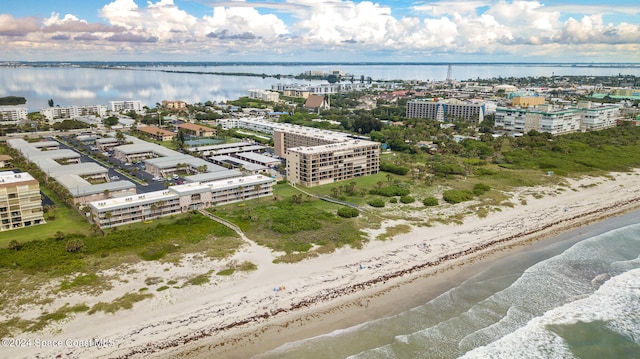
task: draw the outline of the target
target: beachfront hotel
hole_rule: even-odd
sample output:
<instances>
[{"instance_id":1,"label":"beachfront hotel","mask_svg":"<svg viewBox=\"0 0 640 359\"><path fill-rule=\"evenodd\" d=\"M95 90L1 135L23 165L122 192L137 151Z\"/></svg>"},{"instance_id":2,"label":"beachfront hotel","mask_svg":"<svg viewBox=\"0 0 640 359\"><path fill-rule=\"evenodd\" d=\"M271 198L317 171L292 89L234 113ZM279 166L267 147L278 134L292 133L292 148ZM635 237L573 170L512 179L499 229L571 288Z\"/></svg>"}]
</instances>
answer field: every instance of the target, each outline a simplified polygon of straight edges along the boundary
<instances>
[{"instance_id":1,"label":"beachfront hotel","mask_svg":"<svg viewBox=\"0 0 640 359\"><path fill-rule=\"evenodd\" d=\"M273 195L272 187L275 181L269 177L260 175L232 178L204 183L197 182L169 187L165 190L95 201L88 204L92 219L102 228L108 228L137 222L141 222L194 210Z\"/></svg>"},{"instance_id":2,"label":"beachfront hotel","mask_svg":"<svg viewBox=\"0 0 640 359\"><path fill-rule=\"evenodd\" d=\"M44 223L42 203L38 181L28 173L8 171L0 172L0 231L11 230Z\"/></svg>"}]
</instances>

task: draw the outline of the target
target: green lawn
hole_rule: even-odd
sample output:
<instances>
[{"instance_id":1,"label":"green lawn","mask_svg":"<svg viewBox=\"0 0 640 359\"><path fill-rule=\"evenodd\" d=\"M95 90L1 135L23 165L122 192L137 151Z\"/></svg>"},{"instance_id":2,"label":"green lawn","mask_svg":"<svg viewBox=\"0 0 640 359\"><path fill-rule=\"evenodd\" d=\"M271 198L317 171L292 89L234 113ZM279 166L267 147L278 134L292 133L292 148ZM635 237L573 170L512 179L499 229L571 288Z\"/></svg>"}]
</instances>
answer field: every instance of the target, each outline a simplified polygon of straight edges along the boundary
<instances>
[{"instance_id":1,"label":"green lawn","mask_svg":"<svg viewBox=\"0 0 640 359\"><path fill-rule=\"evenodd\" d=\"M55 203L55 219L46 221L47 223L30 227L0 232L0 248L6 248L7 244L12 240L17 240L22 243L34 240L39 240L54 237L55 233L59 231L66 233L74 233L88 235L91 233L90 224L78 213L57 199L55 195L45 187L41 185L41 191Z\"/></svg>"}]
</instances>

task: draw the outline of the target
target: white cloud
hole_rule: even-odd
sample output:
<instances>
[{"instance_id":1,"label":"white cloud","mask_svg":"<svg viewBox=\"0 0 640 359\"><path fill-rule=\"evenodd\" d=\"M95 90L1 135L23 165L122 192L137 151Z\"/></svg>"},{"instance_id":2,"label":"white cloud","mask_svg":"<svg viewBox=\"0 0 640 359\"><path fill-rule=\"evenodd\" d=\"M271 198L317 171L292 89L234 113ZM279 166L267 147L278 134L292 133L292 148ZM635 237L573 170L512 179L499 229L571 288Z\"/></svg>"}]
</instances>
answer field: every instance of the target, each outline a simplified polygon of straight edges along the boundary
<instances>
[{"instance_id":1,"label":"white cloud","mask_svg":"<svg viewBox=\"0 0 640 359\"><path fill-rule=\"evenodd\" d=\"M287 0L283 2L231 1L213 1L207 14L192 14L176 5L174 0L155 0L139 6L132 0L113 0L98 10L105 23L89 23L73 14L54 13L42 20L34 17L16 18L7 14L0 14L0 46L31 54L31 49L62 48L94 54L103 51L124 51L129 55L160 53L169 56L182 56L189 59L199 56L210 59L211 55L250 56L264 58L266 53L276 57L281 53L299 54L337 51L354 54L368 61L367 53L430 54L439 53L462 54L511 53L516 57L528 53L535 55L551 53L568 44L584 45L584 53L592 53L588 45L597 44L627 53L640 42L640 26L634 23L612 22L603 14L607 7L595 6L571 8L576 15L568 18L565 7L548 6L537 0L498 0L430 1L413 7L410 15L397 15L390 6L370 1L342 0ZM581 14L581 8L594 12ZM571 54L579 57L580 51L576 50ZM559 51L559 55L567 55L567 51ZM59 45L68 42L67 48Z\"/></svg>"},{"instance_id":2,"label":"white cloud","mask_svg":"<svg viewBox=\"0 0 640 359\"><path fill-rule=\"evenodd\" d=\"M273 14L262 15L256 9L248 7L215 7L212 16L204 16L202 20L203 29L197 32L208 38L228 39L257 38L268 40L273 40L288 33L287 28L283 21Z\"/></svg>"},{"instance_id":3,"label":"white cloud","mask_svg":"<svg viewBox=\"0 0 640 359\"><path fill-rule=\"evenodd\" d=\"M104 6L100 11L100 15L114 25L122 26L128 29L131 29L139 27L141 14L140 16L138 5L132 0L116 0Z\"/></svg>"}]
</instances>

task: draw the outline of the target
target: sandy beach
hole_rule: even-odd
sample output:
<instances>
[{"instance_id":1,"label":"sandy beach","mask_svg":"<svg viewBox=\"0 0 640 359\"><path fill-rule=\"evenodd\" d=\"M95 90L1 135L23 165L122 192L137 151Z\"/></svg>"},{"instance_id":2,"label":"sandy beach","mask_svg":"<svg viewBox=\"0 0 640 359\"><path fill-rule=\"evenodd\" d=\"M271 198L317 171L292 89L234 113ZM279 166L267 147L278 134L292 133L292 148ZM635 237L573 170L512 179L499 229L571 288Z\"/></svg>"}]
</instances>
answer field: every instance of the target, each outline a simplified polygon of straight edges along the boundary
<instances>
[{"instance_id":1,"label":"sandy beach","mask_svg":"<svg viewBox=\"0 0 640 359\"><path fill-rule=\"evenodd\" d=\"M292 264L273 264L274 253L250 242L230 259L218 262L196 254L185 257L179 264L152 262L137 263L111 272L113 288L94 297L82 294L59 297L49 307L53 310L67 304L106 302L148 286L154 297L135 304L132 310L122 310L112 314L81 314L48 327L41 332L20 334L15 337L31 340L29 346L0 348L3 357L103 357L108 358L185 357L246 358L274 348L287 342L325 333L405 310L428 298L437 296L507 251L559 233L640 207L640 171L625 173L615 173L608 177L588 177L567 181L567 186L551 188L522 188L512 193L513 207L503 207L483 218L466 216L463 224L455 224L413 227L412 231L385 241L373 240L387 228L406 222L386 221L381 229L368 231L371 239L363 249L342 248L333 253ZM250 261L258 265L256 271L225 277L213 275L209 284L168 289L160 292L144 282L149 277L161 277L164 282L224 269L229 260ZM453 206L444 205L445 211L464 212L465 204ZM38 314L45 308L37 307L19 314L25 317ZM425 210L425 221L432 214Z\"/></svg>"}]
</instances>

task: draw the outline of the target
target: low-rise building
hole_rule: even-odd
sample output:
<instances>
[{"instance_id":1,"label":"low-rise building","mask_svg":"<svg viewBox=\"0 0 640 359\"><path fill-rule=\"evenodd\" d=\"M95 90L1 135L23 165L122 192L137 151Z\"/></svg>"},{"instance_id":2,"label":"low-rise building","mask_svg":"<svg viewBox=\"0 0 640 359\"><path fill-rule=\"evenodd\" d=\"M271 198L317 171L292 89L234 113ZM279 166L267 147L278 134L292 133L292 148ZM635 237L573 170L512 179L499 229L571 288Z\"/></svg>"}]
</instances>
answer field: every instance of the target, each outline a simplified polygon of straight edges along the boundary
<instances>
[{"instance_id":1,"label":"low-rise building","mask_svg":"<svg viewBox=\"0 0 640 359\"><path fill-rule=\"evenodd\" d=\"M137 128L138 131L143 133L149 136L158 141L171 141L177 133L160 128L156 126L143 126Z\"/></svg>"},{"instance_id":2,"label":"low-rise building","mask_svg":"<svg viewBox=\"0 0 640 359\"><path fill-rule=\"evenodd\" d=\"M322 109L329 109L330 106L327 100L324 95L319 95L313 94L306 98L306 100L303 106L305 109L313 111L319 111Z\"/></svg>"},{"instance_id":3,"label":"low-rise building","mask_svg":"<svg viewBox=\"0 0 640 359\"><path fill-rule=\"evenodd\" d=\"M42 203L38 181L28 173L8 171L0 172L0 231L16 229L44 223Z\"/></svg>"},{"instance_id":4,"label":"low-rise building","mask_svg":"<svg viewBox=\"0 0 640 359\"><path fill-rule=\"evenodd\" d=\"M12 165L12 157L8 155L0 155L0 168L4 168L11 167Z\"/></svg>"},{"instance_id":5,"label":"low-rise building","mask_svg":"<svg viewBox=\"0 0 640 359\"><path fill-rule=\"evenodd\" d=\"M179 110L186 109L187 105L186 102L182 101L175 101L163 100L161 103L162 107L163 107L169 110Z\"/></svg>"},{"instance_id":6,"label":"low-rise building","mask_svg":"<svg viewBox=\"0 0 640 359\"><path fill-rule=\"evenodd\" d=\"M205 183L195 182L170 187L166 190L134 195L91 202L88 206L95 221L101 228L108 228L136 222L140 222L186 212L192 210L268 196L273 194L272 188L275 181L271 178L260 175L224 179Z\"/></svg>"},{"instance_id":7,"label":"low-rise building","mask_svg":"<svg viewBox=\"0 0 640 359\"><path fill-rule=\"evenodd\" d=\"M176 128L181 129L185 134L197 137L208 137L215 136L216 133L216 129L204 126L191 123L184 123L176 126Z\"/></svg>"}]
</instances>

